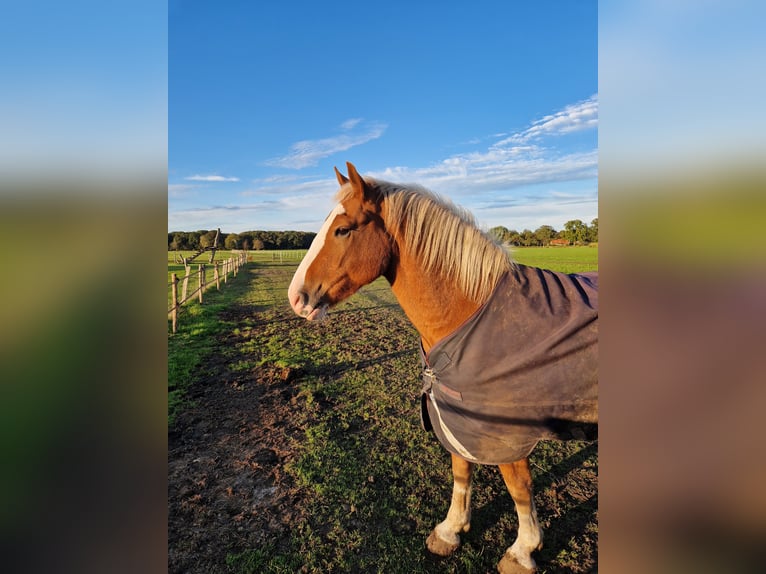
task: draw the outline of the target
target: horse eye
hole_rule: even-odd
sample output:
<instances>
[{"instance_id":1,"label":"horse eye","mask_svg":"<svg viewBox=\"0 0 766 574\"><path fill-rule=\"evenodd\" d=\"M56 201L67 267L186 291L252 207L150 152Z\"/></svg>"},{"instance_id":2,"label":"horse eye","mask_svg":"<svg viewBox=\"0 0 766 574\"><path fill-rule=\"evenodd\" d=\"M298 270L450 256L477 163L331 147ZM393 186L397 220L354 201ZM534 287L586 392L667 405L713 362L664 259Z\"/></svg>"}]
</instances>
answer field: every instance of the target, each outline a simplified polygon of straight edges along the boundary
<instances>
[{"instance_id":1,"label":"horse eye","mask_svg":"<svg viewBox=\"0 0 766 574\"><path fill-rule=\"evenodd\" d=\"M336 237L344 237L348 236L350 232L350 228L344 227L340 227L336 229L335 233Z\"/></svg>"}]
</instances>

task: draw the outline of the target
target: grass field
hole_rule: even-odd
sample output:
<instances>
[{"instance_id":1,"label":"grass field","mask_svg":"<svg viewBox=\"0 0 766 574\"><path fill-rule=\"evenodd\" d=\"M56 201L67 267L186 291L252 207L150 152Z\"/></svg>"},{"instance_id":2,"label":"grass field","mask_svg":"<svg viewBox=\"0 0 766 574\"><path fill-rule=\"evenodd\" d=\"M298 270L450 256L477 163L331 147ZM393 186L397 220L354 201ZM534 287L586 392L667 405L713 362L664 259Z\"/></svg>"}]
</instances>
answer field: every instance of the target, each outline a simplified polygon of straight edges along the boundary
<instances>
[{"instance_id":1,"label":"grass field","mask_svg":"<svg viewBox=\"0 0 766 574\"><path fill-rule=\"evenodd\" d=\"M206 284L213 281L215 275L214 264L231 258L240 253L226 250L217 250L211 265L209 253L204 253L190 263L191 276L187 287L189 294L198 287L198 275L199 265L205 265L205 280ZM268 264L272 263L299 262L305 254L307 250L290 250L288 251L249 251L248 256L248 261ZM194 251L168 251L168 309L172 308L172 291L170 287L172 280L172 274L175 273L179 280L179 294L186 271L185 266L179 261L194 254Z\"/></svg>"},{"instance_id":2,"label":"grass field","mask_svg":"<svg viewBox=\"0 0 766 574\"><path fill-rule=\"evenodd\" d=\"M435 559L425 550L425 539L434 525L445 518L451 492L449 457L433 436L420 430L418 402L420 386L417 335L404 316L384 279L378 280L335 309L325 323L313 324L294 316L286 301L286 288L298 262L285 259L252 263L220 292L211 292L203 306L192 305L177 335L169 335L169 571L174 572L379 572L407 574L425 572L491 572L516 534L516 518L511 499L496 468L479 466L474 483L472 531L462 536L462 546L449 558ZM541 572L593 572L597 564L597 448L595 442L542 442L531 456L539 518L545 533L545 546L536 556ZM597 248L519 249L512 254L518 262L569 271L597 269Z\"/></svg>"},{"instance_id":3,"label":"grass field","mask_svg":"<svg viewBox=\"0 0 766 574\"><path fill-rule=\"evenodd\" d=\"M573 246L571 247L538 247L512 248L510 252L513 260L522 264L546 268L567 273L573 273L584 272L598 269L598 248L589 246Z\"/></svg>"}]
</instances>

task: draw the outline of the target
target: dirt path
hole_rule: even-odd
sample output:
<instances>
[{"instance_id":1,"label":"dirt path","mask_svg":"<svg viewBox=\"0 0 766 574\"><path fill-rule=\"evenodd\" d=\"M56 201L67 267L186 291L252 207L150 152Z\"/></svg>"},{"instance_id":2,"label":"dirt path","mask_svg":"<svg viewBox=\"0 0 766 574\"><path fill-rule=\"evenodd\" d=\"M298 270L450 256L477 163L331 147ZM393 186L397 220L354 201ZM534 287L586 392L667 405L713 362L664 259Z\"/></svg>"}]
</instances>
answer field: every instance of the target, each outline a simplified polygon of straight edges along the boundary
<instances>
[{"instance_id":1,"label":"dirt path","mask_svg":"<svg viewBox=\"0 0 766 574\"><path fill-rule=\"evenodd\" d=\"M212 365L210 374L190 388L189 397L196 405L179 414L169 434L168 485L169 520L169 572L199 573L220 571L228 552L254 547L282 533L296 520L297 492L289 476L282 470L284 462L290 459L295 438L301 431L294 423L296 405L289 369L261 368L248 373L231 372L223 359L220 364Z\"/></svg>"}]
</instances>

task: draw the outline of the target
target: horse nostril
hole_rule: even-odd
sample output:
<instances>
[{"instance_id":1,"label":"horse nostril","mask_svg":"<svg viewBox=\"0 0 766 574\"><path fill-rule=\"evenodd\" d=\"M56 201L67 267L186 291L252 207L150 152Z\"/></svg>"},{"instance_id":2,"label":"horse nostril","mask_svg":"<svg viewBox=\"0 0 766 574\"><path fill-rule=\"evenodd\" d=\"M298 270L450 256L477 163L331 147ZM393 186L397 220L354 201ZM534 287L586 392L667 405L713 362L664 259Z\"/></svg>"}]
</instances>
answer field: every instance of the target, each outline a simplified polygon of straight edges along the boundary
<instances>
[{"instance_id":1,"label":"horse nostril","mask_svg":"<svg viewBox=\"0 0 766 574\"><path fill-rule=\"evenodd\" d=\"M300 299L302 305L305 306L308 304L309 297L308 293L304 291L300 291L299 293Z\"/></svg>"}]
</instances>

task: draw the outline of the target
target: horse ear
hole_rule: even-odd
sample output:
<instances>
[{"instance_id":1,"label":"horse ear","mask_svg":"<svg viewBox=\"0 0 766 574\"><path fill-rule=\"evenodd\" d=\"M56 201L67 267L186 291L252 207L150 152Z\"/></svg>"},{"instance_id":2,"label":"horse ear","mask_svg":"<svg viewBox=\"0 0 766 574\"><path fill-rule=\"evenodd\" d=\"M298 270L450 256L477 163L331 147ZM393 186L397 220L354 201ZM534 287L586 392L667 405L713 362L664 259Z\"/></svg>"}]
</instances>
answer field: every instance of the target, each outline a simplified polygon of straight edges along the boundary
<instances>
[{"instance_id":1,"label":"horse ear","mask_svg":"<svg viewBox=\"0 0 766 574\"><path fill-rule=\"evenodd\" d=\"M346 162L348 174L351 181L355 187L360 187L358 186L364 187L364 181L358 173L354 165L350 162Z\"/></svg>"},{"instance_id":2,"label":"horse ear","mask_svg":"<svg viewBox=\"0 0 766 574\"><path fill-rule=\"evenodd\" d=\"M362 196L369 201L369 189L364 179L360 176L355 167L351 162L346 162L349 178L352 184L357 191L361 191Z\"/></svg>"},{"instance_id":3,"label":"horse ear","mask_svg":"<svg viewBox=\"0 0 766 574\"><path fill-rule=\"evenodd\" d=\"M347 162L347 166L349 178L356 194L360 194L362 201L363 201L369 204L377 205L378 201L378 197L374 188L372 187L361 177L352 163Z\"/></svg>"},{"instance_id":4,"label":"horse ear","mask_svg":"<svg viewBox=\"0 0 766 574\"><path fill-rule=\"evenodd\" d=\"M339 172L339 171L336 166L334 169L335 169L336 176L340 186L342 186L349 182L349 179Z\"/></svg>"}]
</instances>

